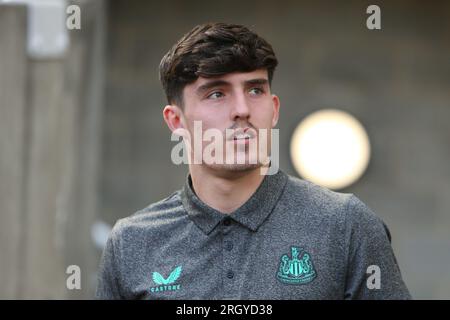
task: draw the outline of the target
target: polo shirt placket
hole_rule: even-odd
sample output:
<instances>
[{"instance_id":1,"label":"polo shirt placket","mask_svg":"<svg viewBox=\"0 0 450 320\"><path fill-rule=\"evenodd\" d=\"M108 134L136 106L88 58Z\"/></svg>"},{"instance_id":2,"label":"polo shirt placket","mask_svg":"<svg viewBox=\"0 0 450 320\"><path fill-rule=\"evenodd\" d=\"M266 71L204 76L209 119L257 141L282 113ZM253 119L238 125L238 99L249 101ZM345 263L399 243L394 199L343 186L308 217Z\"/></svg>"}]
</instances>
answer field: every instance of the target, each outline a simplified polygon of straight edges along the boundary
<instances>
[{"instance_id":1,"label":"polo shirt placket","mask_svg":"<svg viewBox=\"0 0 450 320\"><path fill-rule=\"evenodd\" d=\"M222 291L219 295L219 299L242 299L242 289L245 279L243 279L244 270L242 270L241 261L247 250L245 240L254 237L258 229L271 214L288 180L288 176L284 172L280 171L273 176L265 176L262 182L250 198L240 207L233 212L229 214L222 213L209 206L199 199L193 188L190 175L187 176L186 182L181 194L182 203L189 217L204 234L213 239L213 250L220 250L222 257L222 266L215 266L221 271Z\"/></svg>"},{"instance_id":2,"label":"polo shirt placket","mask_svg":"<svg viewBox=\"0 0 450 320\"><path fill-rule=\"evenodd\" d=\"M235 291L235 286L238 266L236 264L236 254L234 250L233 240L232 230L237 228L233 220L229 217L225 217L222 221L221 229L222 239L222 256L223 260L222 269L222 279L224 291L224 299L237 299L238 297Z\"/></svg>"}]
</instances>

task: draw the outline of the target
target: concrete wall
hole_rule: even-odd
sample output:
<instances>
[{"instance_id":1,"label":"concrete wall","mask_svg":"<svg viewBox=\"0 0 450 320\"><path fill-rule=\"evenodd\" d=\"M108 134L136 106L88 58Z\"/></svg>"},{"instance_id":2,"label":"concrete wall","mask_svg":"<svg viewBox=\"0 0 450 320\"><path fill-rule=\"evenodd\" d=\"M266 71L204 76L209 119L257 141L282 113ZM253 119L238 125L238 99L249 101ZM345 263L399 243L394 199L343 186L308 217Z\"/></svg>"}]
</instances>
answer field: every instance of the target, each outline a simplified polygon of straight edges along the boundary
<instances>
[{"instance_id":1,"label":"concrete wall","mask_svg":"<svg viewBox=\"0 0 450 320\"><path fill-rule=\"evenodd\" d=\"M26 152L24 147L26 123L26 65L25 41L17 41L17 38L22 39L26 36L26 10L22 7L0 7L0 38L2 45L0 45L0 95L1 99L0 110L0 148L1 152L0 173L0 211L1 215L0 232L0 251L2 255L0 259L0 285L1 289L0 298L17 297L19 288L20 276L18 268L22 261L21 253L23 233L21 227L24 217L24 209L23 198L26 187L24 180L25 174L25 164L24 160Z\"/></svg>"},{"instance_id":2,"label":"concrete wall","mask_svg":"<svg viewBox=\"0 0 450 320\"><path fill-rule=\"evenodd\" d=\"M188 168L174 166L170 160L170 133L163 122L162 109L166 102L156 73L159 61L172 44L195 25L208 21L220 21L240 23L250 26L272 43L280 61L273 86L282 101L281 117L279 122L281 145L281 167L290 174L296 175L290 161L288 151L290 135L298 122L309 113L322 108L339 108L349 112L363 122L370 136L373 154L368 170L361 180L343 191L355 193L386 221L393 235L393 246L405 279L415 298L450 298L450 168L449 164L450 154L450 3L445 1L376 1L382 11L382 31L369 31L366 27L366 8L372 2L358 1L228 1L222 2L200 1L160 1L111 1L108 19L105 122L103 135L102 196L100 216L111 224L180 188Z\"/></svg>"}]
</instances>

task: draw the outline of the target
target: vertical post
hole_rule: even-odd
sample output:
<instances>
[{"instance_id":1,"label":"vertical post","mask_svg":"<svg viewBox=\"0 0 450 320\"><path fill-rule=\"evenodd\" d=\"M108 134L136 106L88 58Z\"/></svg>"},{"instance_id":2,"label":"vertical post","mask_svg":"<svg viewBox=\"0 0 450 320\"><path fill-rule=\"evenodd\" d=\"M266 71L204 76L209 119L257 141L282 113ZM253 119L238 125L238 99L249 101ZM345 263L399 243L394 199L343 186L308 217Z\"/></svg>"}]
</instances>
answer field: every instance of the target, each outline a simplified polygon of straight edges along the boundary
<instances>
[{"instance_id":1,"label":"vertical post","mask_svg":"<svg viewBox=\"0 0 450 320\"><path fill-rule=\"evenodd\" d=\"M0 298L52 299L83 298L92 298L97 264L94 245L91 240L91 227L97 215L97 168L100 148L103 83L104 1L71 1L81 7L83 17L82 29L70 31L70 44L68 52L58 59L30 59L26 54L27 32L27 7L13 5L0 5L0 236ZM81 268L81 290L69 291L66 286L66 268L73 263Z\"/></svg>"},{"instance_id":2,"label":"vertical post","mask_svg":"<svg viewBox=\"0 0 450 320\"><path fill-rule=\"evenodd\" d=\"M0 299L14 298L18 296L20 276L20 265L22 256L24 213L25 208L24 201L26 182L26 176L25 172L27 148L26 130L28 126L28 110L26 104L27 64L26 49L27 23L26 6L10 5L0 7Z\"/></svg>"}]
</instances>

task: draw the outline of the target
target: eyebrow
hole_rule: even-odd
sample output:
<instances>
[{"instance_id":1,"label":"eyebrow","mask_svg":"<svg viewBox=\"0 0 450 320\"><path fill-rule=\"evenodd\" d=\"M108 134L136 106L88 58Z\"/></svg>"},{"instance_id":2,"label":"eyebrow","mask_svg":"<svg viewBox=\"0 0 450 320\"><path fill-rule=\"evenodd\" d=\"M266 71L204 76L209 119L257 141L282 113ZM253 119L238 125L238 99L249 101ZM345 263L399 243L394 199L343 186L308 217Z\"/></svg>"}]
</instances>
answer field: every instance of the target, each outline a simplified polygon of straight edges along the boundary
<instances>
[{"instance_id":1,"label":"eyebrow","mask_svg":"<svg viewBox=\"0 0 450 320\"><path fill-rule=\"evenodd\" d=\"M231 83L227 81L223 80L214 80L206 83L200 86L196 89L197 94L201 94L206 91L214 87L223 86L227 86L231 85ZM255 79L247 80L243 82L245 86L254 85L265 85L269 83L268 79L262 78L259 78Z\"/></svg>"}]
</instances>

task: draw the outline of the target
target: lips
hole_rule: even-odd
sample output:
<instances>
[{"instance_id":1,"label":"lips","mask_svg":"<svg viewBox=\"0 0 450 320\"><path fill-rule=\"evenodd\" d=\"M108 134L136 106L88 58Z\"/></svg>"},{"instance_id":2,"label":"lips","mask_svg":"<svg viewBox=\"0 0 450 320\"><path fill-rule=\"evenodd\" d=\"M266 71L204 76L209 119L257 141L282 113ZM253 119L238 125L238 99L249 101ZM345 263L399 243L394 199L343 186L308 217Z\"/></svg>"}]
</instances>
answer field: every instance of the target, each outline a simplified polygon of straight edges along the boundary
<instances>
[{"instance_id":1,"label":"lips","mask_svg":"<svg viewBox=\"0 0 450 320\"><path fill-rule=\"evenodd\" d=\"M253 139L256 135L255 130L248 127L246 128L240 128L233 130L233 132L230 137L229 140L235 140L233 141L240 140L246 140Z\"/></svg>"},{"instance_id":2,"label":"lips","mask_svg":"<svg viewBox=\"0 0 450 320\"><path fill-rule=\"evenodd\" d=\"M252 136L246 133L242 134L236 135L232 138L235 140L240 140L251 139L252 137Z\"/></svg>"}]
</instances>

